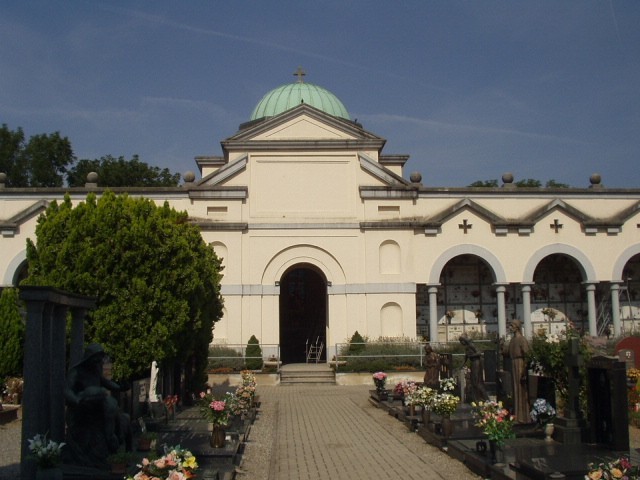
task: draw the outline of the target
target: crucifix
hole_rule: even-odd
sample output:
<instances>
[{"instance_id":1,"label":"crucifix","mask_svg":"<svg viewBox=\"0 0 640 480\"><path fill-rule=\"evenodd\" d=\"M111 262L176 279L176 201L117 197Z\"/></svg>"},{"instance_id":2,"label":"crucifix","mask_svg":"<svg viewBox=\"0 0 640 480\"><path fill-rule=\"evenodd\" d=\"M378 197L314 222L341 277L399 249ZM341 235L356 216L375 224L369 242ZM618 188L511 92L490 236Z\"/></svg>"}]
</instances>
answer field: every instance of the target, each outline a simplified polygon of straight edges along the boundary
<instances>
[{"instance_id":1,"label":"crucifix","mask_svg":"<svg viewBox=\"0 0 640 480\"><path fill-rule=\"evenodd\" d=\"M298 77L298 78L297 82L300 83L304 83L303 77L307 74L302 70L303 69L299 66L297 70L293 75Z\"/></svg>"},{"instance_id":2,"label":"crucifix","mask_svg":"<svg viewBox=\"0 0 640 480\"><path fill-rule=\"evenodd\" d=\"M564 225L560 224L558 219L554 219L554 223L552 224L550 224L550 228L551 228L555 230L555 233L559 233L559 228L560 230L563 226Z\"/></svg>"},{"instance_id":3,"label":"crucifix","mask_svg":"<svg viewBox=\"0 0 640 480\"><path fill-rule=\"evenodd\" d=\"M467 234L468 230L472 228L472 224L469 224L467 219L464 219L462 224L459 224L459 228L464 230L464 234Z\"/></svg>"}]
</instances>

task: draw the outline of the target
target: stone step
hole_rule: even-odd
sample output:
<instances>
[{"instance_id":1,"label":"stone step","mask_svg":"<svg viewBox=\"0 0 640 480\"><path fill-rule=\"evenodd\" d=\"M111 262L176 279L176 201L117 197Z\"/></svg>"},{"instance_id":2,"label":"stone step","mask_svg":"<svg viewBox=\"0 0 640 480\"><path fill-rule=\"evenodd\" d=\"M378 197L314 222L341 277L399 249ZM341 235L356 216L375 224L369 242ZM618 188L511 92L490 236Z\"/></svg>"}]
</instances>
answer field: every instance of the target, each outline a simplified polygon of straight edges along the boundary
<instances>
[{"instance_id":1,"label":"stone step","mask_svg":"<svg viewBox=\"0 0 640 480\"><path fill-rule=\"evenodd\" d=\"M333 371L329 369L325 370L316 370L305 371L303 370L287 371L281 371L280 376L280 384L291 384L302 383L307 384L311 383L318 384L335 384L335 375Z\"/></svg>"}]
</instances>

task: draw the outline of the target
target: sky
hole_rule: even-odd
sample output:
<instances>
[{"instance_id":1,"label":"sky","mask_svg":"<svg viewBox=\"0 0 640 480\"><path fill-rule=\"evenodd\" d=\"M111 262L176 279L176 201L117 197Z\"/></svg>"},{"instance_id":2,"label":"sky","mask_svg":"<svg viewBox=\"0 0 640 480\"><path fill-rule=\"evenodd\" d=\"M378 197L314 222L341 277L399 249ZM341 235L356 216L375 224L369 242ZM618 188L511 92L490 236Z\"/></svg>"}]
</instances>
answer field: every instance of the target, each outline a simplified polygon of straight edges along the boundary
<instances>
[{"instance_id":1,"label":"sky","mask_svg":"<svg viewBox=\"0 0 640 480\"><path fill-rule=\"evenodd\" d=\"M70 139L77 159L139 155L142 161L179 173L197 171L194 156L223 154L219 142L236 133L265 93L297 79L292 75L300 65L306 73L305 81L330 90L344 103L350 115L367 130L388 140L382 153L411 155L403 176L419 171L426 187L462 187L478 180L500 179L506 171L520 179L554 180L575 187L588 187L590 174L601 173L603 186L615 188L640 188L640 2L636 0L460 1L323 1L118 1L0 0L0 121L13 130L21 127L27 136L57 132Z\"/></svg>"}]
</instances>

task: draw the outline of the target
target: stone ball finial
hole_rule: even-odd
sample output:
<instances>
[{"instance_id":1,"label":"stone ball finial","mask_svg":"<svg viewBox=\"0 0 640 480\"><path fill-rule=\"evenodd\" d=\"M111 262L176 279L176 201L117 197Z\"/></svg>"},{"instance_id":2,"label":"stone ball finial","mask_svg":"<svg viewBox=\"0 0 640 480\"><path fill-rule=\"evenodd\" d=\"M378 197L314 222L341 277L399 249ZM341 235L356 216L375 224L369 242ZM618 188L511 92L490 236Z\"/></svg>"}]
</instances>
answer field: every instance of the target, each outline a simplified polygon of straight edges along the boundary
<instances>
[{"instance_id":1,"label":"stone ball finial","mask_svg":"<svg viewBox=\"0 0 640 480\"><path fill-rule=\"evenodd\" d=\"M412 172L410 175L410 181L413 183L421 183L422 179L422 177L421 173L417 172Z\"/></svg>"},{"instance_id":2,"label":"stone ball finial","mask_svg":"<svg viewBox=\"0 0 640 480\"><path fill-rule=\"evenodd\" d=\"M195 178L195 175L193 171L188 171L183 174L183 179L186 183L190 183L194 182Z\"/></svg>"},{"instance_id":3,"label":"stone ball finial","mask_svg":"<svg viewBox=\"0 0 640 480\"><path fill-rule=\"evenodd\" d=\"M87 175L86 180L87 178L87 183L97 183L98 179L98 175L97 172L89 172Z\"/></svg>"},{"instance_id":4,"label":"stone ball finial","mask_svg":"<svg viewBox=\"0 0 640 480\"><path fill-rule=\"evenodd\" d=\"M6 173L2 172L0 172L0 184L2 184L6 183L7 176Z\"/></svg>"},{"instance_id":5,"label":"stone ball finial","mask_svg":"<svg viewBox=\"0 0 640 480\"><path fill-rule=\"evenodd\" d=\"M598 173L593 173L590 177L590 182L592 186L600 185L601 181L601 175Z\"/></svg>"},{"instance_id":6,"label":"stone ball finial","mask_svg":"<svg viewBox=\"0 0 640 480\"><path fill-rule=\"evenodd\" d=\"M514 179L514 177L512 173L511 172L507 172L502 175L502 180L504 184L509 184L513 183Z\"/></svg>"}]
</instances>

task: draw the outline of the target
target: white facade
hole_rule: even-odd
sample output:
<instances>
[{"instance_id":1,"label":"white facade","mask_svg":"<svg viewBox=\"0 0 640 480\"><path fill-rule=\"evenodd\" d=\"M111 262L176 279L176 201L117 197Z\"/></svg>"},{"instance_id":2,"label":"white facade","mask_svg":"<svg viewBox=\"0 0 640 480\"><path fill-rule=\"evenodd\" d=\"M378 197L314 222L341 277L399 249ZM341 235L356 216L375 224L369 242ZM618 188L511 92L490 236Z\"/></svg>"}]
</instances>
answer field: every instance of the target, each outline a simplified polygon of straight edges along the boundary
<instances>
[{"instance_id":1,"label":"white facade","mask_svg":"<svg viewBox=\"0 0 640 480\"><path fill-rule=\"evenodd\" d=\"M639 316L635 290L640 286L640 190L603 189L595 178L590 188L578 189L515 188L510 182L499 188L427 188L412 174L413 182L402 177L406 156L383 155L384 140L355 123L325 113L304 103L279 115L244 125L236 135L222 142L223 157L197 157L202 178L175 188L128 189L131 195L142 195L160 203L168 200L177 210L186 210L224 262L222 292L225 302L224 319L215 326L214 342L244 345L252 334L263 344L280 344L284 361L302 361L306 342L321 338L331 356L337 343L346 342L356 330L368 337L425 335L440 342L469 330L494 331L504 336L509 317L523 318L527 336L538 329L564 328L569 320L594 336L610 321L615 334L635 327L634 317ZM11 189L0 186L0 277L5 285L15 284L25 260L25 238L33 238L37 216L51 199L61 199L67 190L75 202L83 201L89 191L101 191L99 186L74 189Z\"/></svg>"}]
</instances>

